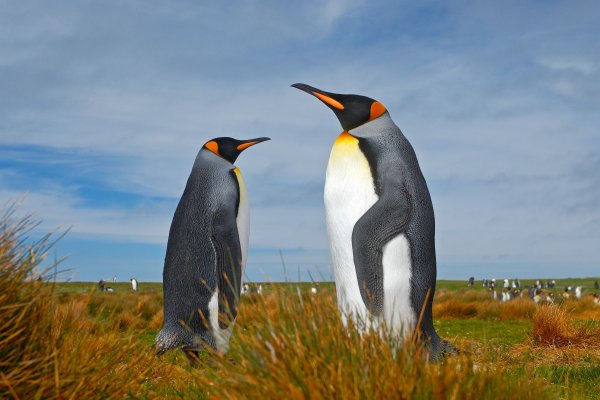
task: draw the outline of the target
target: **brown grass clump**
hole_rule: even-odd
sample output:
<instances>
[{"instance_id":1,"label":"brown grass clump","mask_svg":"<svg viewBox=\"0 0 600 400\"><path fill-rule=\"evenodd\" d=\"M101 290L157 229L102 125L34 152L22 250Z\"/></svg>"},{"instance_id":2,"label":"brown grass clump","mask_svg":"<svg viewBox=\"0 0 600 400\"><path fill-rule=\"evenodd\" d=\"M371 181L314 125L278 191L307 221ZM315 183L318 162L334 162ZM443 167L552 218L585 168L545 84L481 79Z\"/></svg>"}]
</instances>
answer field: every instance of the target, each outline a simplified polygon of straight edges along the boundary
<instances>
[{"instance_id":1,"label":"brown grass clump","mask_svg":"<svg viewBox=\"0 0 600 400\"><path fill-rule=\"evenodd\" d=\"M474 302L466 302L451 300L450 299L445 301L434 303L434 314L436 318L458 319L475 318L480 312L481 304Z\"/></svg>"},{"instance_id":2,"label":"brown grass clump","mask_svg":"<svg viewBox=\"0 0 600 400\"><path fill-rule=\"evenodd\" d=\"M518 298L505 302L501 302L493 299L487 293L480 291L470 291L462 291L456 292L444 291L438 296L436 296L433 306L433 315L435 319L471 319L494 320L506 321L511 320L530 320L538 308L543 306L537 304L527 297ZM593 300L583 300L564 303L564 306L573 314L580 315L586 319L593 319L596 315L600 320L600 307L594 307Z\"/></svg>"},{"instance_id":3,"label":"brown grass clump","mask_svg":"<svg viewBox=\"0 0 600 400\"><path fill-rule=\"evenodd\" d=\"M54 293L54 285L46 278L39 280L32 278L47 254L52 243L49 234L31 244L26 244L27 236L35 226L28 218L16 220L14 207L10 207L0 219L0 398L30 399L47 398L121 398L131 392L130 383L138 381L122 363L127 357L130 362L142 356L133 356L135 347L131 339L117 332L95 336L97 322L88 315L86 300L63 302Z\"/></svg>"},{"instance_id":4,"label":"brown grass clump","mask_svg":"<svg viewBox=\"0 0 600 400\"><path fill-rule=\"evenodd\" d=\"M517 298L508 302L500 303L497 311L499 319L502 320L531 319L535 313L538 307L531 299L527 298Z\"/></svg>"},{"instance_id":5,"label":"brown grass clump","mask_svg":"<svg viewBox=\"0 0 600 400\"><path fill-rule=\"evenodd\" d=\"M161 309L151 318L149 323L148 326L149 329L158 330L162 327L163 319L164 319L163 310Z\"/></svg>"},{"instance_id":6,"label":"brown grass clump","mask_svg":"<svg viewBox=\"0 0 600 400\"><path fill-rule=\"evenodd\" d=\"M232 341L232 348L227 356L212 355L211 360L213 367L194 375L197 386L205 388L208 397L227 399L257 398L316 399L343 398L380 399L447 398L464 399L499 398L527 398L545 392L540 382L532 378L516 379L501 367L474 366L473 360L466 356L452 357L441 363L430 363L426 354L410 341L401 342L372 331L362 336L352 326L347 329L343 325L333 296L301 297L276 290L264 298L262 304L243 303L240 308L238 325Z\"/></svg>"},{"instance_id":7,"label":"brown grass clump","mask_svg":"<svg viewBox=\"0 0 600 400\"><path fill-rule=\"evenodd\" d=\"M565 310L557 306L550 305L538 308L533 317L534 324L532 334L532 343L536 346L549 346L560 347L577 345L580 346L600 346L600 327L581 323L574 325L571 319Z\"/></svg>"}]
</instances>

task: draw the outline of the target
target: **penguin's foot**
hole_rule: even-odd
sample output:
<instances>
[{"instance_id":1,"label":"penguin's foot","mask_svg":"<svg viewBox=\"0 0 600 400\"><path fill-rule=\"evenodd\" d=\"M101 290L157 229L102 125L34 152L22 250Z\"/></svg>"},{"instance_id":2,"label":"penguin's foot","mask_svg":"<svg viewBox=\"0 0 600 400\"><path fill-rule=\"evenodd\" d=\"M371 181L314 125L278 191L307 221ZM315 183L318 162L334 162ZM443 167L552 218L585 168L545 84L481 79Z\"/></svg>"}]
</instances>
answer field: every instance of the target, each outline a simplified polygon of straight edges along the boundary
<instances>
[{"instance_id":1,"label":"penguin's foot","mask_svg":"<svg viewBox=\"0 0 600 400\"><path fill-rule=\"evenodd\" d=\"M461 353L461 350L453 345L449 342L445 340L442 339L440 346L441 353L442 353L444 357L447 356L456 355Z\"/></svg>"},{"instance_id":2,"label":"penguin's foot","mask_svg":"<svg viewBox=\"0 0 600 400\"><path fill-rule=\"evenodd\" d=\"M446 340L440 339L439 346L436 348L431 348L430 353L430 361L436 362L441 361L446 357L456 355L460 353L460 349L456 347Z\"/></svg>"}]
</instances>

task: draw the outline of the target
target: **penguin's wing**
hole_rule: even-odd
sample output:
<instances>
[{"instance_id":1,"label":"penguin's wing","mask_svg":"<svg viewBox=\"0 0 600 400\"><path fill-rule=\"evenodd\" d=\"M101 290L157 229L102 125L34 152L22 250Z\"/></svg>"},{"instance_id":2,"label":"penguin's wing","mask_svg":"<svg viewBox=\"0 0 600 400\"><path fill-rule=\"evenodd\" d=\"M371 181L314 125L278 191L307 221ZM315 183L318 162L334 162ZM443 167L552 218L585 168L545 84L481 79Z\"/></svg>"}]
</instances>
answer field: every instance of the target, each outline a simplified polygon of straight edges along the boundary
<instances>
[{"instance_id":1,"label":"penguin's wing","mask_svg":"<svg viewBox=\"0 0 600 400\"><path fill-rule=\"evenodd\" d=\"M353 255L361 297L369 310L376 315L383 311L383 267L382 262L384 245L399 234L406 231L411 209L410 195L402 183L394 185L383 193L378 200L356 223L353 229L352 238Z\"/></svg>"},{"instance_id":2,"label":"penguin's wing","mask_svg":"<svg viewBox=\"0 0 600 400\"><path fill-rule=\"evenodd\" d=\"M241 249L238 230L236 220L235 201L228 201L215 213L212 226L212 240L216 255L216 265L218 281L219 301L219 325L221 329L227 328L237 315L237 307L240 291L242 270L241 272L242 260Z\"/></svg>"}]
</instances>

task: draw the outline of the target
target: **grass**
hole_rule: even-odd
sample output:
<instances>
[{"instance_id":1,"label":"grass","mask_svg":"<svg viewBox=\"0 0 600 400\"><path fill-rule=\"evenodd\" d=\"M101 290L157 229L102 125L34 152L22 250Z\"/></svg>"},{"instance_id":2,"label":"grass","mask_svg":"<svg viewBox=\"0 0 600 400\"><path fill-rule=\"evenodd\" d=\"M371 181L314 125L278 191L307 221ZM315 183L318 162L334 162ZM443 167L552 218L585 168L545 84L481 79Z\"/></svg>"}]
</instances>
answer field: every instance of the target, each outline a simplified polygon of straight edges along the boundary
<instances>
[{"instance_id":1,"label":"grass","mask_svg":"<svg viewBox=\"0 0 600 400\"><path fill-rule=\"evenodd\" d=\"M439 363L430 363L418 345L408 341L402 343L372 332L363 336L342 326L335 301L335 287L331 284L321 284L317 295L310 294L310 284L266 284L264 295L243 296L229 354L203 354L197 367L192 368L181 351L171 351L157 358L151 345L162 323L162 290L160 284L140 282L138 292L132 292L128 282L111 284L115 293L98 292L95 283L52 283L51 275L41 282L28 279L47 254L51 243L50 236L30 246L24 238L32 225L29 220L15 221L10 211L0 220L0 398L107 398L153 399L158 398L311 398L420 399L439 398L462 399L576 398L589 399L599 398L600 374L600 308L589 299L564 301L552 306L537 305L526 299L503 303L493 301L481 287L466 288L466 282L440 282L434 301L435 325L441 335L460 348L462 352Z\"/></svg>"}]
</instances>

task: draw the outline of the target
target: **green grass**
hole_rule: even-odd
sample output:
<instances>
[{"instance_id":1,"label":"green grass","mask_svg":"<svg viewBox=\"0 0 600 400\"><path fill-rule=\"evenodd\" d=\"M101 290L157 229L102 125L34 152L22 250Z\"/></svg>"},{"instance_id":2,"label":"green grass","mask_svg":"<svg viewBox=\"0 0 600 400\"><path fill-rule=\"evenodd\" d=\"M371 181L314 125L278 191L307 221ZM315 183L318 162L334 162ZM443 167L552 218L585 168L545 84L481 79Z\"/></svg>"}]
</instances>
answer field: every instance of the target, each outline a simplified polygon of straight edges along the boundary
<instances>
[{"instance_id":1,"label":"green grass","mask_svg":"<svg viewBox=\"0 0 600 400\"><path fill-rule=\"evenodd\" d=\"M591 293L596 292L594 288L594 282L600 278L591 278L556 278L557 286L550 291L558 292L562 292L565 286L585 286L587 291ZM476 280L474 286L468 288L466 280L438 280L436 286L436 290L443 289L453 291L470 290L485 291L488 289L481 285L481 280ZM97 282L58 282L56 292L79 292L84 293L89 291L93 288L97 288ZM308 289L316 284L309 282L272 283L262 282L264 290L268 292L274 288L285 288L294 291L297 285L302 289ZM138 282L138 291L143 292L162 292L162 283L158 282ZM131 284L128 282L116 282L118 283L107 282L106 285L112 287L118 292L131 291ZM319 287L325 289L333 289L335 286L333 282L318 282ZM521 279L521 287L534 284L536 279ZM502 283L499 279L497 283L501 289Z\"/></svg>"},{"instance_id":2,"label":"green grass","mask_svg":"<svg viewBox=\"0 0 600 400\"><path fill-rule=\"evenodd\" d=\"M525 342L532 327L532 322L519 320L513 321L496 321L474 320L440 320L435 321L434 325L441 336L451 341L469 340L489 345L512 345Z\"/></svg>"},{"instance_id":3,"label":"green grass","mask_svg":"<svg viewBox=\"0 0 600 400\"><path fill-rule=\"evenodd\" d=\"M562 396L566 398L577 398L593 400L600 399L600 366L596 365L594 366L576 366L574 367L562 365L543 366L537 369L537 375L549 381L552 385L556 385L560 388Z\"/></svg>"}]
</instances>

